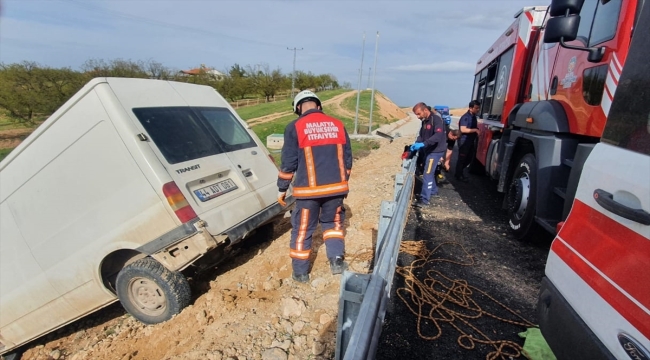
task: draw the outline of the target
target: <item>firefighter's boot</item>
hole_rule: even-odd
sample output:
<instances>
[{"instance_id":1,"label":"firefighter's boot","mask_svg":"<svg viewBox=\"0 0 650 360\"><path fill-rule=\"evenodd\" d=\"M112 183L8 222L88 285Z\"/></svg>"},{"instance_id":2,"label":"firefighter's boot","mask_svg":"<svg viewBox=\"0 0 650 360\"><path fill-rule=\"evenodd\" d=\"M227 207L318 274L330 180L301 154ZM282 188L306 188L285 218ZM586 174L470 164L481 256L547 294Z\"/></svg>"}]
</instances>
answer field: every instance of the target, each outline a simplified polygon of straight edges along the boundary
<instances>
[{"instance_id":1,"label":"firefighter's boot","mask_svg":"<svg viewBox=\"0 0 650 360\"><path fill-rule=\"evenodd\" d=\"M347 268L347 263L343 261L343 257L339 256L336 257L330 260L330 268L333 275L340 274Z\"/></svg>"},{"instance_id":2,"label":"firefighter's boot","mask_svg":"<svg viewBox=\"0 0 650 360\"><path fill-rule=\"evenodd\" d=\"M309 274L297 274L293 273L292 276L293 280L300 283L308 283L309 281Z\"/></svg>"}]
</instances>

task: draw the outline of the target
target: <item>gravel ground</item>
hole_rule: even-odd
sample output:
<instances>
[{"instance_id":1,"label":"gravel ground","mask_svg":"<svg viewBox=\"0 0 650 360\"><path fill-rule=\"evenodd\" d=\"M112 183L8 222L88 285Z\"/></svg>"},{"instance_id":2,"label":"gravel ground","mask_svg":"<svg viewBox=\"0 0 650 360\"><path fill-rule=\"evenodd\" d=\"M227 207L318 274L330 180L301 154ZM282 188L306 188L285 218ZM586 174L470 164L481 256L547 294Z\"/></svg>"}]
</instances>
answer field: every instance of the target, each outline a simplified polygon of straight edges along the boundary
<instances>
[{"instance_id":1,"label":"gravel ground","mask_svg":"<svg viewBox=\"0 0 650 360\"><path fill-rule=\"evenodd\" d=\"M471 175L468 183L456 182L450 174L451 182L443 181L440 191L441 198L432 201L432 205L423 209L412 208L404 234L391 295L376 359L405 359L428 358L451 359L495 359L526 358L519 352L524 340L516 335L537 323L536 314L537 295L552 237L547 234L537 234L534 239L519 241L509 236L505 211L499 209L503 197L495 191L496 185L486 177ZM422 183L416 180L416 195Z\"/></svg>"}]
</instances>

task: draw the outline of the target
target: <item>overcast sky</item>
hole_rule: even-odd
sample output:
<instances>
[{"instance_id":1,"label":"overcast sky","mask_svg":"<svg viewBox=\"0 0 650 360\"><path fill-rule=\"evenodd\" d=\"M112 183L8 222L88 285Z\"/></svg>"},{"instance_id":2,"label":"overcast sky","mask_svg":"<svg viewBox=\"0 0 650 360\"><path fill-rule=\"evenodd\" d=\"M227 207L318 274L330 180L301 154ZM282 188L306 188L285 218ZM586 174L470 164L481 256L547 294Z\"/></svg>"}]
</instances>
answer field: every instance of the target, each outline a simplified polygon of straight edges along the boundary
<instances>
[{"instance_id":1,"label":"overcast sky","mask_svg":"<svg viewBox=\"0 0 650 360\"><path fill-rule=\"evenodd\" d=\"M376 74L376 87L401 106L409 106L419 101L452 106L466 106L470 99L475 63L513 20L514 14L524 6L545 5L551 1L505 0L433 0L411 1L343 0L314 1L304 0L242 0L236 1L214 0L0 0L0 62L11 63L27 60L50 66L78 69L88 59L108 59L154 60L174 69L189 69L203 64L222 70L237 62L242 65L266 63L287 73L292 71L293 53L287 47L305 49L297 52L296 69L318 73L333 73L341 83L349 81L356 90L362 51L362 34L366 32L362 87L367 87L369 68L373 66L376 32L380 32Z\"/></svg>"}]
</instances>

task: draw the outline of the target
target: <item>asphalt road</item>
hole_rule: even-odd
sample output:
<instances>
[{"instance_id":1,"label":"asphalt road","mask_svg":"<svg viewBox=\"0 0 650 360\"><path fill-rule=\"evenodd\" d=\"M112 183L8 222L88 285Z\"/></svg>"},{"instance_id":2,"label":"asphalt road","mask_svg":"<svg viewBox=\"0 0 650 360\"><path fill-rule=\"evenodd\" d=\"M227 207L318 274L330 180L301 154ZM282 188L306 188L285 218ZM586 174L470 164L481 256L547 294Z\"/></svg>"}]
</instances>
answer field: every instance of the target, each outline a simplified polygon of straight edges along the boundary
<instances>
[{"instance_id":1,"label":"asphalt road","mask_svg":"<svg viewBox=\"0 0 650 360\"><path fill-rule=\"evenodd\" d=\"M539 234L533 239L517 241L508 234L506 212L500 209L503 196L496 192L496 185L485 176L470 175L469 183L457 183L449 173L450 182L441 182L440 198L432 201L432 205L424 209L413 208L410 213L404 234L389 304L377 352L376 359L479 359L494 358L499 359L524 358L518 351L525 341L517 335L537 323L536 308L537 295L552 237L550 234ZM419 193L421 182L416 180L416 193Z\"/></svg>"}]
</instances>

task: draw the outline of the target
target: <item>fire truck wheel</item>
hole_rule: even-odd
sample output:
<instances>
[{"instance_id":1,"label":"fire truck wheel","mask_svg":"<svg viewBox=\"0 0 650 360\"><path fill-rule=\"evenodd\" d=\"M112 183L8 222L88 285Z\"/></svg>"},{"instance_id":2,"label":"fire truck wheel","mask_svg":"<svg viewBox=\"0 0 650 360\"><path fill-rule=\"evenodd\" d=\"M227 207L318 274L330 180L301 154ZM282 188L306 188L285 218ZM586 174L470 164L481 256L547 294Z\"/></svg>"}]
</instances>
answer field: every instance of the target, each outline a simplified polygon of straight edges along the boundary
<instances>
[{"instance_id":1,"label":"fire truck wheel","mask_svg":"<svg viewBox=\"0 0 650 360\"><path fill-rule=\"evenodd\" d=\"M534 219L536 204L536 191L537 163L534 154L528 153L523 156L517 164L511 181L507 195L507 200L509 220L509 224L511 231L516 238L521 240L529 234L534 225Z\"/></svg>"},{"instance_id":2,"label":"fire truck wheel","mask_svg":"<svg viewBox=\"0 0 650 360\"><path fill-rule=\"evenodd\" d=\"M191 297L191 291L187 279L179 272L169 270L155 260L147 257L138 260L126 266L119 272L116 282L117 295L125 310L135 318L146 324L154 324L166 321L170 319L190 303Z\"/></svg>"}]
</instances>

